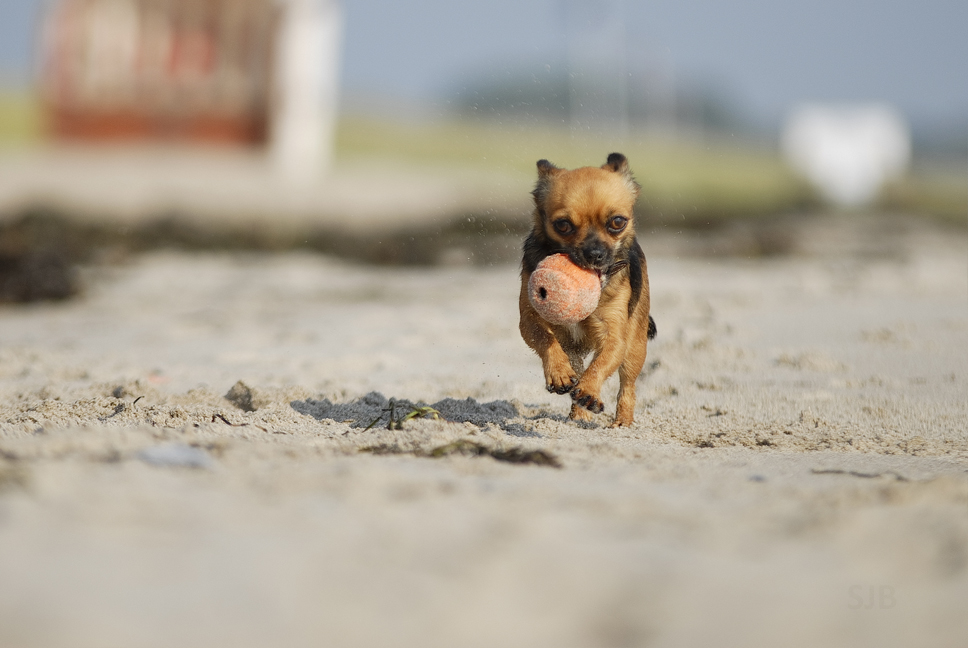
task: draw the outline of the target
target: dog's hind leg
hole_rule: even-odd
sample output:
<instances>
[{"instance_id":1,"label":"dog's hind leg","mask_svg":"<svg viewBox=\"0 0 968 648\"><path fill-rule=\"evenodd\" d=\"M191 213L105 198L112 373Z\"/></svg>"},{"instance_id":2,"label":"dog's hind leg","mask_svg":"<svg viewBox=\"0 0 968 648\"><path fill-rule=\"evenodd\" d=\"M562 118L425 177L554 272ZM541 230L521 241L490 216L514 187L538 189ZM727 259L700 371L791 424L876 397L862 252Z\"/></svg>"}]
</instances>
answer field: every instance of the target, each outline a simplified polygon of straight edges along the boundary
<instances>
[{"instance_id":1,"label":"dog's hind leg","mask_svg":"<svg viewBox=\"0 0 968 648\"><path fill-rule=\"evenodd\" d=\"M626 356L618 371L620 380L620 386L615 418L610 427L629 426L634 422L634 416L636 401L636 381L643 368L647 353L647 346L644 342L631 344Z\"/></svg>"}]
</instances>

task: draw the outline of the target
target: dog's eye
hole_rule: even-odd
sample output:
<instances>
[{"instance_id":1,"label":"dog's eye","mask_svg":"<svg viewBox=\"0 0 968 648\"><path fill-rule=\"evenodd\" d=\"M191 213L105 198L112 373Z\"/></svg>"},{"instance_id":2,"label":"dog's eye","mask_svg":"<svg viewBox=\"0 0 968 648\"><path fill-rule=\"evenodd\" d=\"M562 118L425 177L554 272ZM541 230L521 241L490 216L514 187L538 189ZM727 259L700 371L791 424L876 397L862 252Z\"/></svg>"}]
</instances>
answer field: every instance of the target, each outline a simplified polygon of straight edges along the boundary
<instances>
[{"instance_id":1,"label":"dog's eye","mask_svg":"<svg viewBox=\"0 0 968 648\"><path fill-rule=\"evenodd\" d=\"M568 220L563 218L557 220L553 222L553 226L556 231L560 234L565 235L571 234L574 230L574 225Z\"/></svg>"},{"instance_id":2,"label":"dog's eye","mask_svg":"<svg viewBox=\"0 0 968 648\"><path fill-rule=\"evenodd\" d=\"M623 216L616 215L611 217L608 222L607 228L611 233L616 234L624 230L629 220Z\"/></svg>"}]
</instances>

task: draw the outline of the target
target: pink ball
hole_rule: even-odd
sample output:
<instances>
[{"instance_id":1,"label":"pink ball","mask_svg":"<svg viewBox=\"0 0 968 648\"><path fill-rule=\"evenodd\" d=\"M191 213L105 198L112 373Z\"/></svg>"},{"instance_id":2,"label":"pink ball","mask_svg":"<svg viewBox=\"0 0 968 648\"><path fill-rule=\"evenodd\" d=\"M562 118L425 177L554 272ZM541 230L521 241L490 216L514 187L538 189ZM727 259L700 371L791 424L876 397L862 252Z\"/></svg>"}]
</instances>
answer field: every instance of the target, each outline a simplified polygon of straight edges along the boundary
<instances>
[{"instance_id":1,"label":"pink ball","mask_svg":"<svg viewBox=\"0 0 968 648\"><path fill-rule=\"evenodd\" d=\"M575 324L585 319L597 308L601 293L601 282L598 274L575 265L566 254L556 254L547 257L539 263L529 279L529 298L533 307L542 318L553 324Z\"/></svg>"}]
</instances>

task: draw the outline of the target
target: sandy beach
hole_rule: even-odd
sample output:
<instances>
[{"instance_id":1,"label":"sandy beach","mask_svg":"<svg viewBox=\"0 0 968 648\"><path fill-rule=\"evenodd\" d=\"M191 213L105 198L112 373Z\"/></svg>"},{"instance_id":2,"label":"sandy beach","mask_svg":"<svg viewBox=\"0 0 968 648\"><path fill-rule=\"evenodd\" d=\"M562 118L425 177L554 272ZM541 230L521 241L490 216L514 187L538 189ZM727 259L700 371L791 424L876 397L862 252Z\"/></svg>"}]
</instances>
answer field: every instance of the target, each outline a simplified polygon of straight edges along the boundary
<instances>
[{"instance_id":1,"label":"sandy beach","mask_svg":"<svg viewBox=\"0 0 968 648\"><path fill-rule=\"evenodd\" d=\"M639 383L635 427L608 429L618 383L605 385L606 412L591 426L566 421L569 400L544 391L540 364L517 332L518 269L512 261L484 267L452 263L425 268L378 268L308 253L273 254L158 251L82 268L83 294L66 302L0 306L0 646L301 646L962 646L968 633L968 248L963 231L918 227L888 235L879 227L826 222L800 229L796 250L768 259L695 252L710 244L671 232L644 237L658 332Z\"/></svg>"}]
</instances>

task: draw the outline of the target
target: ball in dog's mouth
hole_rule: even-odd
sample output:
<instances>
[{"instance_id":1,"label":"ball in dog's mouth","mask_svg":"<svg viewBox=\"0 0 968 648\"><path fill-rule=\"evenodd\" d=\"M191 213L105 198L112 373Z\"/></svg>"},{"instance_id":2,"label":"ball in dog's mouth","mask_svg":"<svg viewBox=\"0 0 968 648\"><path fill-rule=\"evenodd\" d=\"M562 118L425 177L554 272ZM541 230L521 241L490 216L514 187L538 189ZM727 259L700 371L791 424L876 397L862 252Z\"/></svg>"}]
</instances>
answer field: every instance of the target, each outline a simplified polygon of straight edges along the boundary
<instances>
[{"instance_id":1,"label":"ball in dog's mouth","mask_svg":"<svg viewBox=\"0 0 968 648\"><path fill-rule=\"evenodd\" d=\"M555 254L547 257L539 263L529 279L529 298L532 305L541 317L552 324L575 324L587 318L597 307L600 298L604 273L600 270L587 269L577 266L566 254Z\"/></svg>"}]
</instances>

